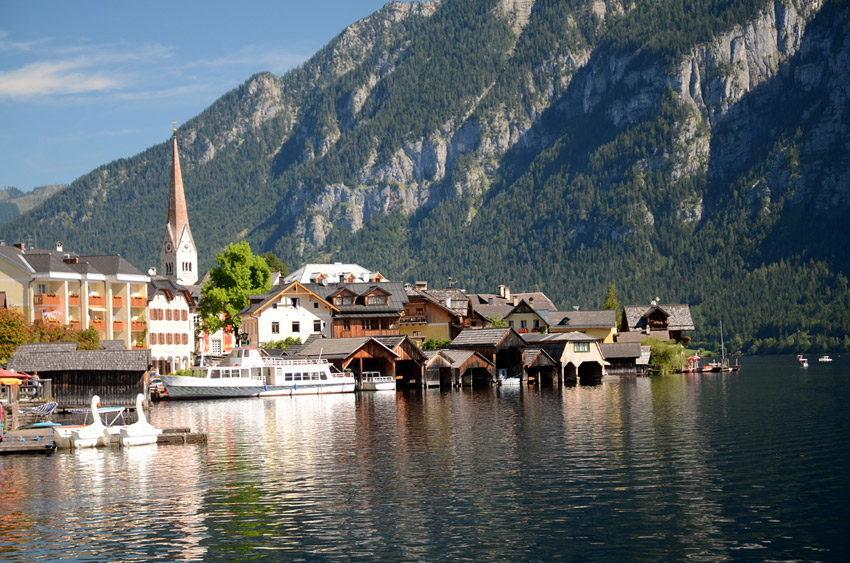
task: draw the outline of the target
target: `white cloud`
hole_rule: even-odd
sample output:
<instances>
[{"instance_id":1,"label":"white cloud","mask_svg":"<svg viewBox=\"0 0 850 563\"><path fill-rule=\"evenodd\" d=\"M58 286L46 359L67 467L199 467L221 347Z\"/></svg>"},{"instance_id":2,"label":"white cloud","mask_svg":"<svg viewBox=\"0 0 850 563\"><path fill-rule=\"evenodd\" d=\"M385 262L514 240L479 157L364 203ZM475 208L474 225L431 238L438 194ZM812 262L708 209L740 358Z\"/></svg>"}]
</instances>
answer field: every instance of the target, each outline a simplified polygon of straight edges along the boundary
<instances>
[{"instance_id":1,"label":"white cloud","mask_svg":"<svg viewBox=\"0 0 850 563\"><path fill-rule=\"evenodd\" d=\"M16 70L5 72L0 72L0 96L19 98L60 94L75 94L100 91L117 88L121 85L117 80L103 73L96 71L92 72L83 70L88 66L78 60L53 62L37 62L28 64Z\"/></svg>"}]
</instances>

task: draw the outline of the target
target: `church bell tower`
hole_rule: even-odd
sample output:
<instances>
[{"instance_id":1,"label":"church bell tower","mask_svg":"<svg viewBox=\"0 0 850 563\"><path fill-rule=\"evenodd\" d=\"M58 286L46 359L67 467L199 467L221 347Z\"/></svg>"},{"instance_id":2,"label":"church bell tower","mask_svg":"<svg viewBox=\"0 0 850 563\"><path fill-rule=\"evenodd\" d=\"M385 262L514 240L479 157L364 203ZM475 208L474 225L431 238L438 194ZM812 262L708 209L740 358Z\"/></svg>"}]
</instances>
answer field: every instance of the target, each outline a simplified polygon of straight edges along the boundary
<instances>
[{"instance_id":1,"label":"church bell tower","mask_svg":"<svg viewBox=\"0 0 850 563\"><path fill-rule=\"evenodd\" d=\"M172 141L173 151L167 224L161 252L162 274L182 285L194 285L198 279L198 271L197 250L190 230L177 144L177 130L175 126Z\"/></svg>"}]
</instances>

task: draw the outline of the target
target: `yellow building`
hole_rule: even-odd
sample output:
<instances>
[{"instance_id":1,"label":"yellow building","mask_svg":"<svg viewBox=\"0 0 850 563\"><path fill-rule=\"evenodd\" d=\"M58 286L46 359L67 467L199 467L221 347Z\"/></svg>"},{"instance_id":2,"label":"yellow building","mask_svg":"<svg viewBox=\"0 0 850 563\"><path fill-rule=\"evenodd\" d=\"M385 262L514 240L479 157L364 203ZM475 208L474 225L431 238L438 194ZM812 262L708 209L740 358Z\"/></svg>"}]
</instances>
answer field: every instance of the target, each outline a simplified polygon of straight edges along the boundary
<instances>
[{"instance_id":1,"label":"yellow building","mask_svg":"<svg viewBox=\"0 0 850 563\"><path fill-rule=\"evenodd\" d=\"M102 340L122 340L127 348L145 348L147 329L147 285L151 278L137 269L119 255L84 256L64 251L62 243L56 243L54 250L27 248L22 243L11 246L0 245L0 292L4 293L7 307L20 311L29 322L56 326L67 325L76 330L91 328L97 330Z\"/></svg>"},{"instance_id":2,"label":"yellow building","mask_svg":"<svg viewBox=\"0 0 850 563\"><path fill-rule=\"evenodd\" d=\"M399 321L399 333L408 336L420 346L426 339L441 340L453 340L462 329L462 316L455 310L446 306L423 290L407 289L408 302L404 304L404 314Z\"/></svg>"}]
</instances>

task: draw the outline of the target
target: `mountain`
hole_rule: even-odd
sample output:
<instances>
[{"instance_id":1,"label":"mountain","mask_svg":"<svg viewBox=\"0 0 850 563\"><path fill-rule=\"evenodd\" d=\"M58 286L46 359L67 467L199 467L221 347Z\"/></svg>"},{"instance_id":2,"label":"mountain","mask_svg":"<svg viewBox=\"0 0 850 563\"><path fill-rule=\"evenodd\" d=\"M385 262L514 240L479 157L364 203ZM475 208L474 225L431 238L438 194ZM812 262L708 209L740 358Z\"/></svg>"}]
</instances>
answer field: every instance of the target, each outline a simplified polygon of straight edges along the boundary
<instances>
[{"instance_id":1,"label":"mountain","mask_svg":"<svg viewBox=\"0 0 850 563\"><path fill-rule=\"evenodd\" d=\"M847 211L850 206L850 32L850 11L847 0L640 0L444 0L427 2L392 3L346 29L302 66L280 77L263 72L252 77L178 129L182 168L193 233L206 268L229 242L247 238L256 251L274 250L288 264L322 261L359 262L395 280L429 280L434 286L451 277L469 291L492 291L497 284L545 292L562 307L599 308L611 282L624 303L691 303L700 342L717 342L719 321L732 348L759 351L850 350ZM105 164L46 201L37 213L24 214L0 226L0 238L31 237L43 245L58 240L86 252L118 252L142 269L157 263L167 204L169 152L165 141L136 156Z\"/></svg>"},{"instance_id":2,"label":"mountain","mask_svg":"<svg viewBox=\"0 0 850 563\"><path fill-rule=\"evenodd\" d=\"M14 187L7 187L0 190L0 224L29 211L33 209L50 197L68 186L62 185L48 185L34 188L31 192L24 192Z\"/></svg>"}]
</instances>

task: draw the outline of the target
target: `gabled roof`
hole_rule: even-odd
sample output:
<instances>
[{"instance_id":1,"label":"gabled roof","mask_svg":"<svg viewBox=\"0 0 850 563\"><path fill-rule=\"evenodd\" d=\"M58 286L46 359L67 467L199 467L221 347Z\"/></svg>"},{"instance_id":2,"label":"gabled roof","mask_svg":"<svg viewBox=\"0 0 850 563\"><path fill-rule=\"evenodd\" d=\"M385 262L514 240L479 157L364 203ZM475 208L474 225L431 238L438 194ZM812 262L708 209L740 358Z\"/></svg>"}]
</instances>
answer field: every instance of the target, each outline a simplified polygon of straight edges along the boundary
<instances>
[{"instance_id":1,"label":"gabled roof","mask_svg":"<svg viewBox=\"0 0 850 563\"><path fill-rule=\"evenodd\" d=\"M379 273L373 272L356 264L344 264L340 263L328 264L322 264L308 263L288 275L284 278L283 283L286 284L296 281L305 284L315 282L320 275L324 279L323 283L338 283L353 275L356 280L360 282L371 282L377 277L383 278Z\"/></svg>"},{"instance_id":2,"label":"gabled roof","mask_svg":"<svg viewBox=\"0 0 850 563\"><path fill-rule=\"evenodd\" d=\"M573 311L561 311L549 313L550 326L554 327L556 326L580 329L593 328L612 328L616 327L616 320L617 312L614 310L575 310Z\"/></svg>"},{"instance_id":3,"label":"gabled roof","mask_svg":"<svg viewBox=\"0 0 850 563\"><path fill-rule=\"evenodd\" d=\"M552 333L545 334L541 333L528 333L520 335L524 341L530 344L552 342L587 342L598 341L599 339L579 331L574 332Z\"/></svg>"},{"instance_id":4,"label":"gabled roof","mask_svg":"<svg viewBox=\"0 0 850 563\"><path fill-rule=\"evenodd\" d=\"M79 261L88 263L102 273L108 275L128 275L148 277L144 272L142 272L119 255L113 255L85 256L79 256Z\"/></svg>"},{"instance_id":5,"label":"gabled roof","mask_svg":"<svg viewBox=\"0 0 850 563\"><path fill-rule=\"evenodd\" d=\"M334 305L340 313L371 313L392 312L400 314L404 309L404 305L409 301L402 282L371 282L369 283L337 283L324 285L320 284L302 284L308 289L329 303L333 303L333 295L342 289L350 291L358 297L353 305ZM366 305L362 300L365 295L374 291L377 287L386 292L389 298L386 305Z\"/></svg>"},{"instance_id":6,"label":"gabled roof","mask_svg":"<svg viewBox=\"0 0 850 563\"><path fill-rule=\"evenodd\" d=\"M325 358L332 360L337 360L346 359L371 342L375 342L380 346L386 349L388 353L394 356L399 356L383 343L371 337L354 337L352 338L317 338L304 343L298 353L298 357Z\"/></svg>"},{"instance_id":7,"label":"gabled roof","mask_svg":"<svg viewBox=\"0 0 850 563\"><path fill-rule=\"evenodd\" d=\"M544 366L555 366L558 362L551 357L545 350L537 348L528 348L523 351L523 366L528 367L533 365Z\"/></svg>"},{"instance_id":8,"label":"gabled roof","mask_svg":"<svg viewBox=\"0 0 850 563\"><path fill-rule=\"evenodd\" d=\"M637 342L628 342L624 343L600 343L600 349L604 358L613 358L636 359L640 357L641 353L641 345Z\"/></svg>"},{"instance_id":9,"label":"gabled roof","mask_svg":"<svg viewBox=\"0 0 850 563\"><path fill-rule=\"evenodd\" d=\"M469 306L469 297L462 291L456 288L448 288L440 290L423 290L419 293L423 293L438 301L446 307L452 309L459 315L464 317L467 315Z\"/></svg>"},{"instance_id":10,"label":"gabled roof","mask_svg":"<svg viewBox=\"0 0 850 563\"><path fill-rule=\"evenodd\" d=\"M151 277L149 284L148 299L149 303L155 296L157 292L162 292L169 301L173 300L178 294L183 295L191 308L195 303L194 298L189 290L185 287L181 285L171 278L163 276Z\"/></svg>"},{"instance_id":11,"label":"gabled roof","mask_svg":"<svg viewBox=\"0 0 850 563\"><path fill-rule=\"evenodd\" d=\"M503 344L505 340L512 336L522 341L520 335L510 327L504 328L483 328L479 329L469 328L465 329L451 342L450 349L476 347L497 347Z\"/></svg>"},{"instance_id":12,"label":"gabled roof","mask_svg":"<svg viewBox=\"0 0 850 563\"><path fill-rule=\"evenodd\" d=\"M52 344L24 344L17 350L7 364L8 369L27 372L32 372L36 371L44 373L62 371L101 371L105 372L128 371L144 372L150 364L150 350L76 350L76 343L56 343Z\"/></svg>"},{"instance_id":13,"label":"gabled roof","mask_svg":"<svg viewBox=\"0 0 850 563\"><path fill-rule=\"evenodd\" d=\"M466 310L459 312L456 309L447 307L445 304L432 296L426 291L412 289L408 289L406 292L408 296L408 300L415 299L423 299L427 302L441 309L456 318L465 316Z\"/></svg>"},{"instance_id":14,"label":"gabled roof","mask_svg":"<svg viewBox=\"0 0 850 563\"><path fill-rule=\"evenodd\" d=\"M264 309L277 300L277 298L283 294L288 293L293 287L297 290L306 292L313 295L322 302L326 304L333 311L339 310L323 297L318 295L309 288L299 282L292 282L283 286L274 286L269 292L259 295L249 295L249 304L237 314L242 315L247 315L255 313Z\"/></svg>"},{"instance_id":15,"label":"gabled roof","mask_svg":"<svg viewBox=\"0 0 850 563\"><path fill-rule=\"evenodd\" d=\"M446 359L451 364L452 368L458 368L475 356L488 364L493 365L493 362L476 352L469 350L451 350L444 349L440 350L432 350L424 351L426 358L431 359L434 355L439 355Z\"/></svg>"},{"instance_id":16,"label":"gabled roof","mask_svg":"<svg viewBox=\"0 0 850 563\"><path fill-rule=\"evenodd\" d=\"M668 317L668 330L678 331L681 330L694 330L695 328L688 305L665 305L629 306L624 306L623 323L627 330L639 330L646 325L645 319L657 311L667 315Z\"/></svg>"}]
</instances>

